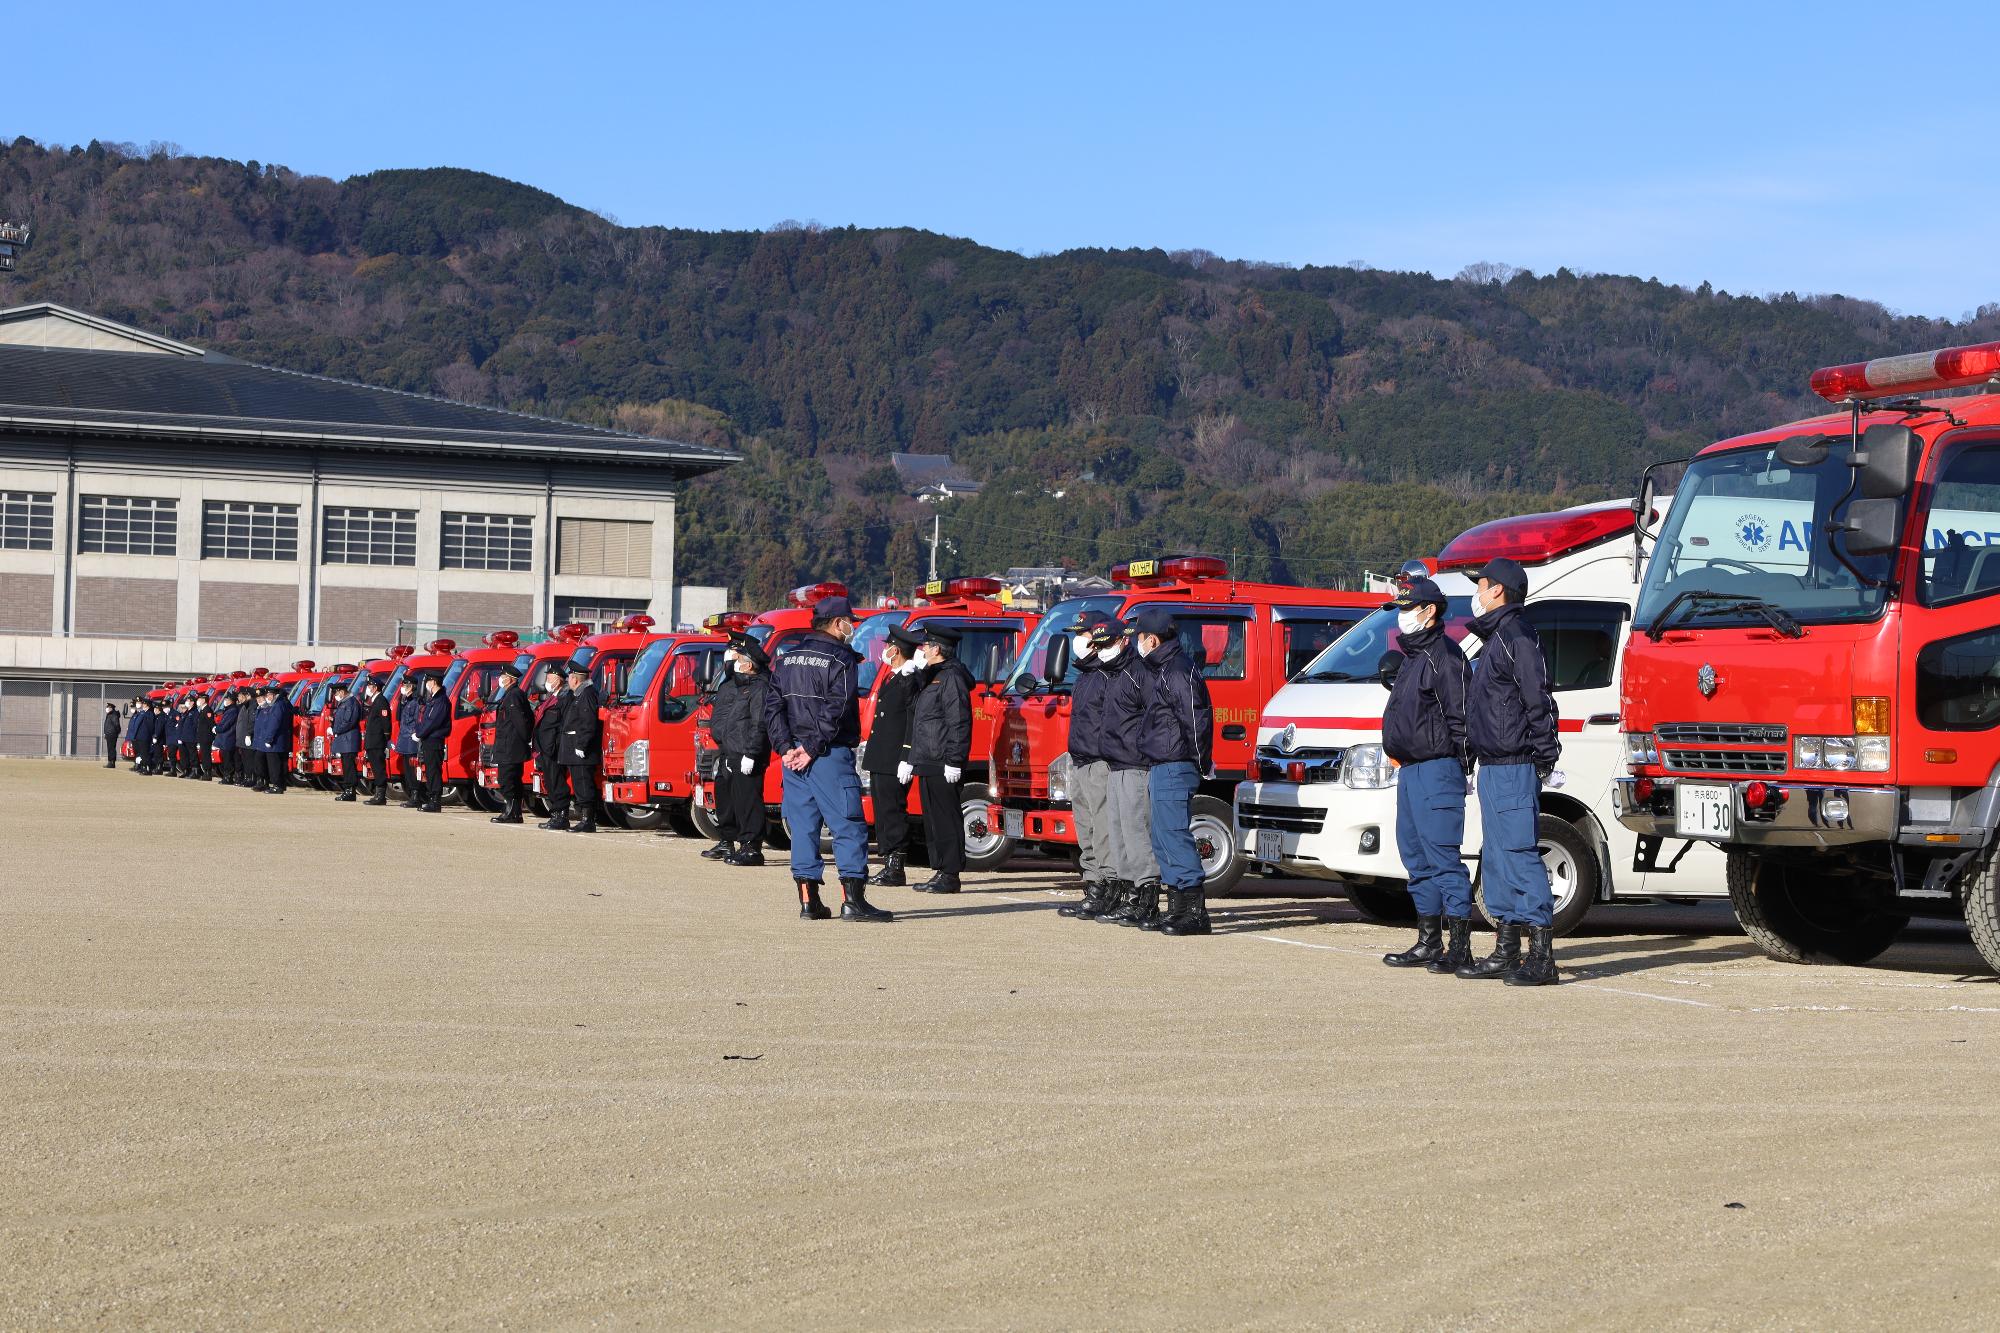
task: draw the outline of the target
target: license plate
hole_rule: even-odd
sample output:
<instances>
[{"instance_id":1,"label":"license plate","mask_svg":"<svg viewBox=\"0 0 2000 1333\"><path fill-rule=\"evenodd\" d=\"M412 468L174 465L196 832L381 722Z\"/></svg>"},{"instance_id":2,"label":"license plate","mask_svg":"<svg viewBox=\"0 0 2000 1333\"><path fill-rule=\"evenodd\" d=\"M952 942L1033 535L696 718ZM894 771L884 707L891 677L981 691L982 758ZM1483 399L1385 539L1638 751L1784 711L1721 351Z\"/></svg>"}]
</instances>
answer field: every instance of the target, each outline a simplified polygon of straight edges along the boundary
<instances>
[{"instance_id":1,"label":"license plate","mask_svg":"<svg viewBox=\"0 0 2000 1333\"><path fill-rule=\"evenodd\" d=\"M608 804L615 803L614 789L611 785L607 784L603 786L603 800Z\"/></svg>"},{"instance_id":2,"label":"license plate","mask_svg":"<svg viewBox=\"0 0 2000 1333\"><path fill-rule=\"evenodd\" d=\"M1022 838L1025 833L1025 817L1023 812L1016 810L1008 810L1003 812L1003 823L1004 835L1009 838Z\"/></svg>"},{"instance_id":3,"label":"license plate","mask_svg":"<svg viewBox=\"0 0 2000 1333\"><path fill-rule=\"evenodd\" d=\"M1255 860L1261 863L1274 864L1282 860L1283 854L1283 839L1280 831L1273 829L1260 829L1255 831Z\"/></svg>"},{"instance_id":4,"label":"license plate","mask_svg":"<svg viewBox=\"0 0 2000 1333\"><path fill-rule=\"evenodd\" d=\"M1727 840L1733 833L1733 789L1727 785L1713 785L1680 783L1675 786L1677 831L1681 837Z\"/></svg>"}]
</instances>

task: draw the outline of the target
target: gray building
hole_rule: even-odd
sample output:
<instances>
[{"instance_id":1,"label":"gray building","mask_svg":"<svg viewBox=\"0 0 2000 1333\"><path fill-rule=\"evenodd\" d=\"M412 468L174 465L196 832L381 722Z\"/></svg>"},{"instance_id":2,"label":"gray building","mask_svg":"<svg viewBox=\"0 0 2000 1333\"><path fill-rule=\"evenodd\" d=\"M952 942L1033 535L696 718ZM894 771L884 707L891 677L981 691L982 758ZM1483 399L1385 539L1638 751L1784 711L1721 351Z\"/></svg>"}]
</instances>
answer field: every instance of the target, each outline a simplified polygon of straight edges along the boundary
<instances>
[{"instance_id":1,"label":"gray building","mask_svg":"<svg viewBox=\"0 0 2000 1333\"><path fill-rule=\"evenodd\" d=\"M720 590L681 588L675 580L675 489L738 458L729 452L259 366L48 303L0 310L0 753L93 754L103 702L167 680L308 658L328 662L379 655L390 642L497 627L527 630L578 620L599 624L641 610L668 626L720 608Z\"/></svg>"}]
</instances>

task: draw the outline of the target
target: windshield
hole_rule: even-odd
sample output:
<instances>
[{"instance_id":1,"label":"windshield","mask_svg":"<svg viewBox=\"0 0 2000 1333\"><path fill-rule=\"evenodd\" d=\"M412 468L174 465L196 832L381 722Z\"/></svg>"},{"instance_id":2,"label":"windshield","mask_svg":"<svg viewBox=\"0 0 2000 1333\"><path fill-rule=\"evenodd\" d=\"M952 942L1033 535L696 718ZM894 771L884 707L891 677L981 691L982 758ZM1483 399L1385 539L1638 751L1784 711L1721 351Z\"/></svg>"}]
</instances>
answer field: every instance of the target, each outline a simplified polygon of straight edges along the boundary
<instances>
[{"instance_id":1,"label":"windshield","mask_svg":"<svg viewBox=\"0 0 2000 1333\"><path fill-rule=\"evenodd\" d=\"M313 687L310 681L301 680L292 687L289 693L288 700L295 709L302 703L306 695Z\"/></svg>"},{"instance_id":2,"label":"windshield","mask_svg":"<svg viewBox=\"0 0 2000 1333\"><path fill-rule=\"evenodd\" d=\"M499 694L498 680L503 663L488 661L469 666L455 705L455 715L459 717L477 717Z\"/></svg>"},{"instance_id":3,"label":"windshield","mask_svg":"<svg viewBox=\"0 0 2000 1333\"><path fill-rule=\"evenodd\" d=\"M1397 612L1383 607L1367 615L1320 653L1295 680L1302 683L1378 682L1382 658L1387 654L1403 652ZM1448 597L1445 615L1445 633L1455 641L1464 639L1473 616L1470 596Z\"/></svg>"},{"instance_id":4,"label":"windshield","mask_svg":"<svg viewBox=\"0 0 2000 1333\"><path fill-rule=\"evenodd\" d=\"M863 658L857 669L858 690L864 695L869 694L882 665L881 656L889 631L905 619L895 614L879 614L858 622L850 647Z\"/></svg>"},{"instance_id":5,"label":"windshield","mask_svg":"<svg viewBox=\"0 0 2000 1333\"><path fill-rule=\"evenodd\" d=\"M1859 578L1834 553L1825 535L1827 522L1847 494L1852 476L1847 440L1836 439L1821 462L1800 468L1785 465L1773 447L1743 449L1697 458L1688 468L1654 545L1634 617L1634 626L1645 627L1680 598L1672 622L1691 627L1764 625L1770 622L1754 609L1729 605L1722 597L1754 599L1784 611L1802 623L1854 622L1872 618L1885 603L1892 560L1886 554L1852 560L1866 578ZM1682 597L1690 592L1716 594L1705 602Z\"/></svg>"},{"instance_id":6,"label":"windshield","mask_svg":"<svg viewBox=\"0 0 2000 1333\"><path fill-rule=\"evenodd\" d=\"M314 688L308 707L309 712L316 714L323 710L334 683L334 679L330 677Z\"/></svg>"},{"instance_id":7,"label":"windshield","mask_svg":"<svg viewBox=\"0 0 2000 1333\"><path fill-rule=\"evenodd\" d=\"M597 689L601 699L615 699L625 694L625 681L636 655L635 651L600 651L591 665L591 679Z\"/></svg>"},{"instance_id":8,"label":"windshield","mask_svg":"<svg viewBox=\"0 0 2000 1333\"><path fill-rule=\"evenodd\" d=\"M383 688L383 696L394 699L400 684L407 674L407 666L403 661L399 661L391 671Z\"/></svg>"},{"instance_id":9,"label":"windshield","mask_svg":"<svg viewBox=\"0 0 2000 1333\"><path fill-rule=\"evenodd\" d=\"M748 628L746 632L748 636L755 640L761 645L767 642L771 635L774 627L769 624L757 623Z\"/></svg>"},{"instance_id":10,"label":"windshield","mask_svg":"<svg viewBox=\"0 0 2000 1333\"><path fill-rule=\"evenodd\" d=\"M1032 676L1037 685L1044 685L1044 675L1050 665L1050 648L1066 638L1084 613L1095 610L1109 616L1117 616L1124 600L1116 595L1067 600L1058 604L1041 620L1023 648L1006 673L1007 690L1017 692L1024 676ZM1066 690L1075 679L1077 672L1066 651L1061 656L1062 679L1051 683L1056 690Z\"/></svg>"},{"instance_id":11,"label":"windshield","mask_svg":"<svg viewBox=\"0 0 2000 1333\"><path fill-rule=\"evenodd\" d=\"M447 669L443 678L443 693L448 696L452 695L459 682L466 672L469 664L465 659L460 658L453 660Z\"/></svg>"},{"instance_id":12,"label":"windshield","mask_svg":"<svg viewBox=\"0 0 2000 1333\"><path fill-rule=\"evenodd\" d=\"M616 698L619 703L636 703L644 699L653 680L658 674L673 646L671 640L662 640L647 646L633 663L627 676L624 692Z\"/></svg>"}]
</instances>

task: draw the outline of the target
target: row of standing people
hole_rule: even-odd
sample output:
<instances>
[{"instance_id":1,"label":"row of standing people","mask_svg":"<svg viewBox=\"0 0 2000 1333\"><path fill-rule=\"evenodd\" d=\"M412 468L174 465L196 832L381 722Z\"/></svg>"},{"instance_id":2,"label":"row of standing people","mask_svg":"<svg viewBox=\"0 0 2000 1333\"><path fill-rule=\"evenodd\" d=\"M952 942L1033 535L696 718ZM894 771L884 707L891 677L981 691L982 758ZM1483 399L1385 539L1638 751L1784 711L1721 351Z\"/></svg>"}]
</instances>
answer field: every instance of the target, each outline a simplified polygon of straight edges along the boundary
<instances>
[{"instance_id":1,"label":"row of standing people","mask_svg":"<svg viewBox=\"0 0 2000 1333\"><path fill-rule=\"evenodd\" d=\"M138 699L122 722L114 705L107 705L103 731L108 767L115 767L121 740L132 748L132 772L222 783L278 794L284 792L292 742L293 710L281 687L273 683L257 687L231 688L204 699L184 698L176 702Z\"/></svg>"}]
</instances>

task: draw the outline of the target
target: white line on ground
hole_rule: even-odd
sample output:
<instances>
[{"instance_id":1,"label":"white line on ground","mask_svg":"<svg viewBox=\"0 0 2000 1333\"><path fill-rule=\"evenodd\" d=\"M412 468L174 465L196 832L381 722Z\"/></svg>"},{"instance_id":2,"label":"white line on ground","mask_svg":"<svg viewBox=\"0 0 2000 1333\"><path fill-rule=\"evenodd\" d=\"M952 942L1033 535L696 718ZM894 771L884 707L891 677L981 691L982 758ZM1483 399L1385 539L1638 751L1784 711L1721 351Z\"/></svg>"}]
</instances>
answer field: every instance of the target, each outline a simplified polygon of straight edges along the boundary
<instances>
[{"instance_id":1,"label":"white line on ground","mask_svg":"<svg viewBox=\"0 0 2000 1333\"><path fill-rule=\"evenodd\" d=\"M1572 986L1639 998L1645 998L1670 1003L1710 1009L1724 1009L1724 1006L1684 997L1662 995L1608 986L1597 983L1574 981L1565 984Z\"/></svg>"}]
</instances>

